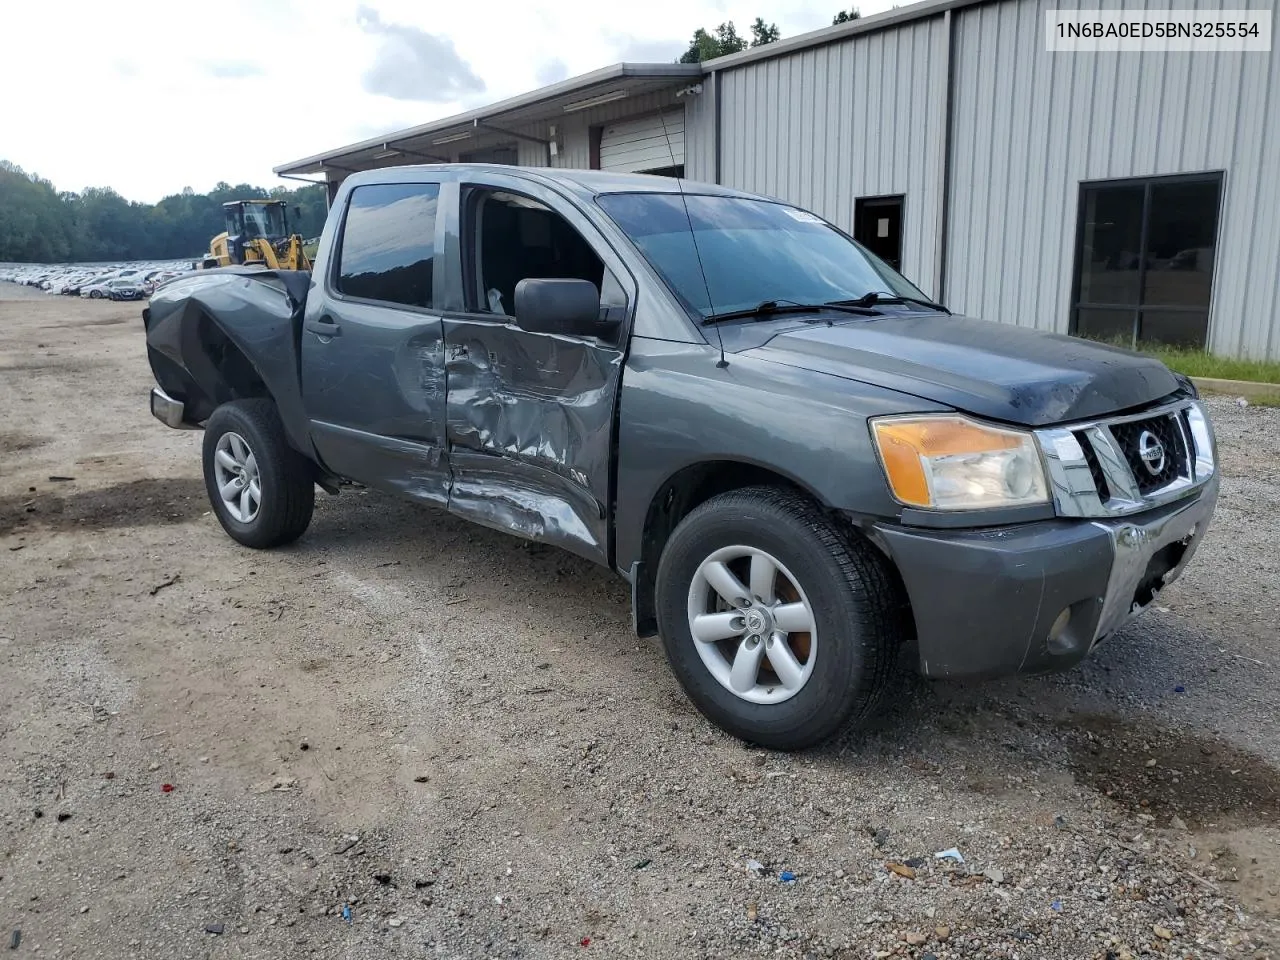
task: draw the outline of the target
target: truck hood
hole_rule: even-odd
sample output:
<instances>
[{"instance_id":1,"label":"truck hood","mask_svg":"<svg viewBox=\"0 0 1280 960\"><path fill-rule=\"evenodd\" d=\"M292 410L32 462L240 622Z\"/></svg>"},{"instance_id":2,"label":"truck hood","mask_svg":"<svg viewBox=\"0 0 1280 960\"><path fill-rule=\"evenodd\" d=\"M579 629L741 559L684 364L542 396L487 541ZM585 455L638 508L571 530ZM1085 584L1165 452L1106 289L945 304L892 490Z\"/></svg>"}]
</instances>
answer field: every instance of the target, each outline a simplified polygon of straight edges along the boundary
<instances>
[{"instance_id":1,"label":"truck hood","mask_svg":"<svg viewBox=\"0 0 1280 960\"><path fill-rule=\"evenodd\" d=\"M1132 352L1068 336L960 316L905 314L890 317L791 325L755 345L742 344L742 354L904 392L989 418L1031 427L1097 417L1148 404L1179 390L1181 384L1161 362ZM743 325L734 332L744 340L769 332L756 325Z\"/></svg>"}]
</instances>

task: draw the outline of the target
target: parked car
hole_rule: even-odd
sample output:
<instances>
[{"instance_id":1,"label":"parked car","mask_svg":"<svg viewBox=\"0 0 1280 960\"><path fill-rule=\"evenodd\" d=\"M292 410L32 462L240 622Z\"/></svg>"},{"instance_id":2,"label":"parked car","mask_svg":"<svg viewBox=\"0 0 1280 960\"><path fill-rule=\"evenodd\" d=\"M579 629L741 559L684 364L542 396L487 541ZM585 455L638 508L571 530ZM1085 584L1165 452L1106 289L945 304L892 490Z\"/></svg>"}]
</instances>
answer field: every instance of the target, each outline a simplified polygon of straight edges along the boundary
<instances>
[{"instance_id":1,"label":"parked car","mask_svg":"<svg viewBox=\"0 0 1280 960\"><path fill-rule=\"evenodd\" d=\"M1069 668L1146 607L1185 569L1210 523L1218 488L1214 431L1192 383L1151 358L1074 338L953 315L836 228L798 207L734 191L656 177L463 165L369 171L349 176L337 194L311 276L304 272L216 269L168 283L143 314L153 374L152 413L171 427L204 427L203 472L213 511L230 537L255 549L294 541L310 524L316 484L331 492L354 480L523 537L552 543L611 568L630 582L636 632L661 636L672 669L697 707L727 731L774 749L813 745L873 708L902 652L927 676L960 678Z\"/></svg>"},{"instance_id":2,"label":"parked car","mask_svg":"<svg viewBox=\"0 0 1280 960\"><path fill-rule=\"evenodd\" d=\"M109 285L115 277L109 276L99 278L82 285L80 291L80 296L85 298L98 299L109 297Z\"/></svg>"},{"instance_id":3,"label":"parked car","mask_svg":"<svg viewBox=\"0 0 1280 960\"><path fill-rule=\"evenodd\" d=\"M136 300L144 299L147 295L141 284L133 279L127 278L119 278L109 281L106 288L108 297L113 301Z\"/></svg>"}]
</instances>

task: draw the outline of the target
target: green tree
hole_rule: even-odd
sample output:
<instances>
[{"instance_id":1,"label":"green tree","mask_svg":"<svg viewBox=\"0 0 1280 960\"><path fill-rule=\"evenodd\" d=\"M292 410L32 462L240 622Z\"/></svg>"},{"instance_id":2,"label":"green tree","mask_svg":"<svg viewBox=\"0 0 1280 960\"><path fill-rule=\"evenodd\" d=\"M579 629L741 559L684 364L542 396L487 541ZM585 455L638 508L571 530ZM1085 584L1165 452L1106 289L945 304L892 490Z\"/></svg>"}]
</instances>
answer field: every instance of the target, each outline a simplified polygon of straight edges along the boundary
<instances>
[{"instance_id":1,"label":"green tree","mask_svg":"<svg viewBox=\"0 0 1280 960\"><path fill-rule=\"evenodd\" d=\"M288 203L290 228L308 238L319 235L327 215L325 187L317 185L267 190L255 185L218 183L208 194L198 194L188 187L153 204L131 203L109 188L90 188L80 193L56 192L51 183L0 160L0 262L49 262L142 259L192 259L208 249L209 240L226 227L222 203L242 199L278 199Z\"/></svg>"},{"instance_id":2,"label":"green tree","mask_svg":"<svg viewBox=\"0 0 1280 960\"><path fill-rule=\"evenodd\" d=\"M686 63L696 63L745 50L748 45L747 41L738 35L734 23L731 21L718 25L713 36L701 27L696 30L691 41L689 49L681 56L679 62ZM757 22L764 23L758 17Z\"/></svg>"},{"instance_id":3,"label":"green tree","mask_svg":"<svg viewBox=\"0 0 1280 960\"><path fill-rule=\"evenodd\" d=\"M766 24L761 17L757 17L751 27L752 37L751 46L756 47L777 41L780 37L780 31L776 24Z\"/></svg>"},{"instance_id":4,"label":"green tree","mask_svg":"<svg viewBox=\"0 0 1280 960\"><path fill-rule=\"evenodd\" d=\"M854 7L847 12L842 10L836 14L832 21L832 25L836 25L858 19L862 16L858 8Z\"/></svg>"}]
</instances>

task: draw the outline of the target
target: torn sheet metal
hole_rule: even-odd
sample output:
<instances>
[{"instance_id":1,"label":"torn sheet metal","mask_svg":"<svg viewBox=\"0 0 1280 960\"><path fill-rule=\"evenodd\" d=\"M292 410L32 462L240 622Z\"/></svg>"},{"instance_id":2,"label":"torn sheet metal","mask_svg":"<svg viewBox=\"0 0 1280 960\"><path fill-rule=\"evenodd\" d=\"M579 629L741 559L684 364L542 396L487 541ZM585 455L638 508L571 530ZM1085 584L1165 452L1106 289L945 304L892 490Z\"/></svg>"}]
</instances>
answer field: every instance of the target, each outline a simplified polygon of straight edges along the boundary
<instances>
[{"instance_id":1,"label":"torn sheet metal","mask_svg":"<svg viewBox=\"0 0 1280 960\"><path fill-rule=\"evenodd\" d=\"M304 453L311 450L300 388L297 343L311 275L303 271L272 271L253 268L231 267L197 272L168 283L154 293L149 308L146 337L150 362L158 384L171 396L184 401L193 421L205 420L216 406L233 398L216 356L211 355L209 328L216 328L239 349L276 401L291 444Z\"/></svg>"},{"instance_id":2,"label":"torn sheet metal","mask_svg":"<svg viewBox=\"0 0 1280 960\"><path fill-rule=\"evenodd\" d=\"M453 476L450 509L479 522L510 529L532 539L556 543L592 559L605 561L608 548L607 508L610 498L613 413L622 361L621 349L599 341L527 332L508 324L447 319L444 324L447 355L447 433Z\"/></svg>"}]
</instances>

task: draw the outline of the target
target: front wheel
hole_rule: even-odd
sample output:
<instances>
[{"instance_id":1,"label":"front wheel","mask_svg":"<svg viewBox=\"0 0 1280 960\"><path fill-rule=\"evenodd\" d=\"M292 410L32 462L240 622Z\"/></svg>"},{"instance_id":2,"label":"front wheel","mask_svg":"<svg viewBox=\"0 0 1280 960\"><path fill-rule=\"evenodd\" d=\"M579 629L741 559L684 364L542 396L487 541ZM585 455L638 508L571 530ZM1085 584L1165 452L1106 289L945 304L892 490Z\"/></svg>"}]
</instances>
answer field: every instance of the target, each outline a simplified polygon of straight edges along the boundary
<instances>
[{"instance_id":1,"label":"front wheel","mask_svg":"<svg viewBox=\"0 0 1280 960\"><path fill-rule=\"evenodd\" d=\"M690 513L673 532L661 557L657 574L657 608L660 631L671 668L698 709L724 730L762 746L785 750L802 749L824 741L849 722L869 715L882 693L906 631L902 591L887 562L872 546L837 528L814 503L797 492L760 486L717 495Z\"/></svg>"},{"instance_id":2,"label":"front wheel","mask_svg":"<svg viewBox=\"0 0 1280 960\"><path fill-rule=\"evenodd\" d=\"M309 526L314 506L314 478L310 463L288 444L280 418L273 402L264 398L233 401L217 408L206 423L203 454L206 487L213 509L226 532L242 545L262 549L294 542Z\"/></svg>"}]
</instances>

